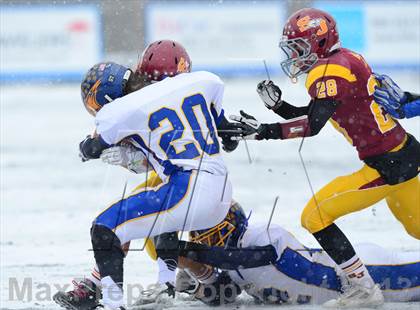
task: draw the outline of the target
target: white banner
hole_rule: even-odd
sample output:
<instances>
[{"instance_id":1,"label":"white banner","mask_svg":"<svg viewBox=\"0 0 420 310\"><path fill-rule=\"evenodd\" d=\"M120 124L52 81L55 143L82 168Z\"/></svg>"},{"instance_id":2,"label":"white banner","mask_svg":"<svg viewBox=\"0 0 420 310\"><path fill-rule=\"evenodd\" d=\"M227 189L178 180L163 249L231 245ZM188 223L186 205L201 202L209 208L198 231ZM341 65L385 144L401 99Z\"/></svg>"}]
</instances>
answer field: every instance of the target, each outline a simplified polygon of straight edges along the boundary
<instances>
[{"instance_id":1,"label":"white banner","mask_svg":"<svg viewBox=\"0 0 420 310\"><path fill-rule=\"evenodd\" d=\"M285 19L286 8L284 2L255 2L219 3L203 1L185 3L179 2L151 3L146 7L145 14L146 44L159 39L173 39L184 45L191 57L194 69L205 69L230 74L247 74L257 71L265 72L263 60L279 70L280 52L278 44L281 37L282 29Z\"/></svg>"},{"instance_id":2,"label":"white banner","mask_svg":"<svg viewBox=\"0 0 420 310\"><path fill-rule=\"evenodd\" d=\"M343 46L362 54L374 70L401 69L410 69L419 70L420 64L420 5L418 1L318 1L314 3L315 6L328 12L336 19L340 37Z\"/></svg>"},{"instance_id":3,"label":"white banner","mask_svg":"<svg viewBox=\"0 0 420 310\"><path fill-rule=\"evenodd\" d=\"M382 64L385 66L393 65L400 66L420 65L420 3L416 1L396 2L384 2L369 2L365 3L366 25L365 23L366 31L366 58L377 64Z\"/></svg>"},{"instance_id":4,"label":"white banner","mask_svg":"<svg viewBox=\"0 0 420 310\"><path fill-rule=\"evenodd\" d=\"M80 79L84 72L93 64L99 61L102 57L102 42L100 16L97 8L93 6L72 5L66 6L35 6L29 7L21 6L1 7L0 14L0 40L1 44L0 53L1 80L15 80L36 78L49 79Z\"/></svg>"}]
</instances>

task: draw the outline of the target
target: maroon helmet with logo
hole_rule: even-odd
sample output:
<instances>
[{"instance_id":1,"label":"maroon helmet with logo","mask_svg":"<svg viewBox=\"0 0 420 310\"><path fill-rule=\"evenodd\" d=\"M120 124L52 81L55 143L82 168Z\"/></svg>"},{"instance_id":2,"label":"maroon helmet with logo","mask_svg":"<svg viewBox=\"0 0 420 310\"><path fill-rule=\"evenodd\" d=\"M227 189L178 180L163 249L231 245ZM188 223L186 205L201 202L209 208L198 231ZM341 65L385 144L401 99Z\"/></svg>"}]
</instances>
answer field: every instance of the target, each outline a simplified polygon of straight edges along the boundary
<instances>
[{"instance_id":1,"label":"maroon helmet with logo","mask_svg":"<svg viewBox=\"0 0 420 310\"><path fill-rule=\"evenodd\" d=\"M283 37L280 43L280 46L287 56L287 60L282 62L282 68L286 75L294 79L301 74L308 72L318 60L329 56L331 52L341 47L340 46L339 35L334 18L326 12L317 9L309 8L305 8L296 12L290 16L285 25L283 31Z\"/></svg>"},{"instance_id":2,"label":"maroon helmet with logo","mask_svg":"<svg viewBox=\"0 0 420 310\"><path fill-rule=\"evenodd\" d=\"M191 61L189 56L184 47L178 42L170 40L161 40L150 43L143 53L142 57L136 69L136 73L147 76L147 78L153 81L159 81L165 78L174 76L180 73L191 72Z\"/></svg>"}]
</instances>

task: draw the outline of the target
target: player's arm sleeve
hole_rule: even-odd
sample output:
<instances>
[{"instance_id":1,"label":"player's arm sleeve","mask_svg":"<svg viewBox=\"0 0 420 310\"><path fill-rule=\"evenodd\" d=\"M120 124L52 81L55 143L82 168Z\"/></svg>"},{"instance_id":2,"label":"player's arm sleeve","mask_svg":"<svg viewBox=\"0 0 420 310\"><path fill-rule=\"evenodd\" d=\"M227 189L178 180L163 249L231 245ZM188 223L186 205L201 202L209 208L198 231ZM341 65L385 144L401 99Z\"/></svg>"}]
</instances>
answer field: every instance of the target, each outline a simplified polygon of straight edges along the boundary
<instances>
[{"instance_id":1,"label":"player's arm sleeve","mask_svg":"<svg viewBox=\"0 0 420 310\"><path fill-rule=\"evenodd\" d=\"M99 135L104 142L109 145L114 145L137 132L136 128L138 127L139 119L137 111L131 111L126 107L122 104L118 105L112 103L109 104L109 106L105 107L100 111L99 111L95 119L95 124Z\"/></svg>"},{"instance_id":2,"label":"player's arm sleeve","mask_svg":"<svg viewBox=\"0 0 420 310\"><path fill-rule=\"evenodd\" d=\"M263 139L288 139L300 137L307 137L317 135L325 125L334 112L339 104L338 100L326 98L324 99L313 99L308 107L308 114L301 117L295 118L283 123L266 124L264 130L258 135Z\"/></svg>"},{"instance_id":3,"label":"player's arm sleeve","mask_svg":"<svg viewBox=\"0 0 420 310\"><path fill-rule=\"evenodd\" d=\"M419 100L420 98L420 94L416 94L411 92L405 92L405 93L407 97L407 103L411 102L412 101Z\"/></svg>"},{"instance_id":4,"label":"player's arm sleeve","mask_svg":"<svg viewBox=\"0 0 420 310\"><path fill-rule=\"evenodd\" d=\"M334 113L340 102L345 99L353 93L354 89L353 83L357 80L354 74L346 67L339 65L333 65L330 67L324 68L320 67L313 70L308 74L306 85L308 93L312 99L310 103L307 107L298 108L291 105L286 102L278 108L280 110L275 112L290 121L284 123L280 123L276 126L269 126L265 138L266 139L287 139L299 137L305 137L317 135ZM301 117L293 118L289 118L296 115Z\"/></svg>"},{"instance_id":5,"label":"player's arm sleeve","mask_svg":"<svg viewBox=\"0 0 420 310\"><path fill-rule=\"evenodd\" d=\"M406 118L411 118L416 116L420 116L420 95L408 92L406 92L407 98L407 103L402 107L404 111L404 114Z\"/></svg>"},{"instance_id":6,"label":"player's arm sleeve","mask_svg":"<svg viewBox=\"0 0 420 310\"><path fill-rule=\"evenodd\" d=\"M210 111L214 119L217 126L219 126L220 122L224 119L224 111L222 107L224 91L224 84L222 80L217 76L211 73L206 72L207 75L206 78L208 80L207 87L207 91L209 95L210 101Z\"/></svg>"},{"instance_id":7,"label":"player's arm sleeve","mask_svg":"<svg viewBox=\"0 0 420 310\"><path fill-rule=\"evenodd\" d=\"M301 107L297 107L292 105L285 101L282 101L282 103L280 106L273 110L276 114L287 120L299 117L306 115L308 115L309 110L308 106Z\"/></svg>"},{"instance_id":8,"label":"player's arm sleeve","mask_svg":"<svg viewBox=\"0 0 420 310\"><path fill-rule=\"evenodd\" d=\"M402 107L404 111L404 114L406 118L411 118L416 116L420 116L420 99L417 99L406 104Z\"/></svg>"},{"instance_id":9,"label":"player's arm sleeve","mask_svg":"<svg viewBox=\"0 0 420 310\"><path fill-rule=\"evenodd\" d=\"M247 247L243 248L227 248L214 246L212 247L206 245L183 241L180 241L180 250L179 255L190 259L197 262L213 266L214 267L226 270L231 270L252 268L269 265L277 260L277 253L275 249L272 245Z\"/></svg>"}]
</instances>

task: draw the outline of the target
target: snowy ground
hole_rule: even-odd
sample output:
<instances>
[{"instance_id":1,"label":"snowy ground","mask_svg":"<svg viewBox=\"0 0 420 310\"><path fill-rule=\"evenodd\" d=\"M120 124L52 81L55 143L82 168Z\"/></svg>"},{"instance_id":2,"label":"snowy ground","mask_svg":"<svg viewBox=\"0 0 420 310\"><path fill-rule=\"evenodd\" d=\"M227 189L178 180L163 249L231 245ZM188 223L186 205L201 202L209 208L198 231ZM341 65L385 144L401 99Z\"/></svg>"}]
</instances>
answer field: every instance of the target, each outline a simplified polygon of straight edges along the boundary
<instances>
[{"instance_id":1,"label":"snowy ground","mask_svg":"<svg viewBox=\"0 0 420 310\"><path fill-rule=\"evenodd\" d=\"M93 261L89 238L90 223L95 216L111 199L121 196L124 182L128 179L130 187L143 181L144 177L127 173L117 167L109 167L97 162L81 163L78 157L78 142L91 131L93 122L81 105L78 85L30 86L2 86L1 91L1 308L57 309L50 299L56 288L47 288L46 284L59 285L69 284L74 277L81 277L89 272ZM298 156L299 140L272 142L248 142L252 160L250 164L244 144L235 152L225 156L234 186L234 196L248 212L253 209L251 221L267 222L275 197L280 197L273 221L282 225L308 246L316 246L314 239L300 227L300 213L311 193ZM357 155L341 135L337 133L329 125L316 137L304 141L303 154L313 186L316 190L337 176L351 173L361 167ZM406 234L402 227L394 218L384 203L378 203L374 207L337 221L353 242L374 242L390 249L407 250L420 250L420 243ZM258 80L227 80L225 102L227 114L243 109L265 121L277 119L259 101L254 89ZM144 252L131 252L126 260L125 278L127 283L147 286L156 280L156 267ZM292 85L284 79L281 83L285 99L291 102L305 104L308 99L301 84ZM413 91L420 91L419 75L406 75L397 78L400 84ZM403 121L403 125L413 134L420 137L420 120ZM27 290L24 294L25 301L18 301L14 284L21 288L26 278ZM234 307L238 309L262 307L250 305L244 296ZM174 307L181 310L186 307L203 308L200 304L177 303ZM398 309L419 309L419 304L398 305ZM142 248L142 240L132 243L132 248ZM317 305L290 309L318 309ZM387 304L384 309L396 309L397 305Z\"/></svg>"}]
</instances>

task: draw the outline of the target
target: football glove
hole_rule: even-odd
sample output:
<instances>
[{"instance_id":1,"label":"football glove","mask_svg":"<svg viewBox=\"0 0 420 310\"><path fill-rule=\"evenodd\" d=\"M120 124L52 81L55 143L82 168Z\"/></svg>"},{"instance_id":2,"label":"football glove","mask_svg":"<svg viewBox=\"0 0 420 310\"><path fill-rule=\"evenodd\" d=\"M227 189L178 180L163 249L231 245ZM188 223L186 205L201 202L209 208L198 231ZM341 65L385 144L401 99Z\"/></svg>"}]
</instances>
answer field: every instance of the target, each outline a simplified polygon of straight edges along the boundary
<instances>
[{"instance_id":1,"label":"football glove","mask_svg":"<svg viewBox=\"0 0 420 310\"><path fill-rule=\"evenodd\" d=\"M221 136L222 142L222 146L223 150L227 152L231 152L235 150L236 149L238 145L238 141L232 140L231 138L242 130L242 125L237 123L230 123L226 120L223 124L223 128L218 129L218 134L220 138Z\"/></svg>"},{"instance_id":2,"label":"football glove","mask_svg":"<svg viewBox=\"0 0 420 310\"><path fill-rule=\"evenodd\" d=\"M183 292L189 294L193 294L198 290L200 283L185 270L183 269L179 269L176 276L176 283L175 287L177 292Z\"/></svg>"},{"instance_id":3,"label":"football glove","mask_svg":"<svg viewBox=\"0 0 420 310\"><path fill-rule=\"evenodd\" d=\"M270 80L265 80L260 82L257 86L257 92L264 104L268 109L274 109L274 110L281 106L282 102L281 97L282 93L279 87L276 85Z\"/></svg>"},{"instance_id":4,"label":"football glove","mask_svg":"<svg viewBox=\"0 0 420 310\"><path fill-rule=\"evenodd\" d=\"M132 147L126 146L115 146L107 149L103 151L100 157L104 163L122 166L126 168L135 173L143 173L147 171L147 160L144 154Z\"/></svg>"},{"instance_id":5,"label":"football glove","mask_svg":"<svg viewBox=\"0 0 420 310\"><path fill-rule=\"evenodd\" d=\"M374 74L375 78L380 83L380 87L376 86L375 90L373 95L376 102L382 106L386 111L394 117L399 118L404 118L404 111L402 107L407 101L407 95L400 88L390 77L386 75L382 75Z\"/></svg>"},{"instance_id":6,"label":"football glove","mask_svg":"<svg viewBox=\"0 0 420 310\"><path fill-rule=\"evenodd\" d=\"M93 159L95 159L99 158L103 150L107 148L108 147L103 140L99 137L93 137L89 134L84 140L79 143L79 156L83 162Z\"/></svg>"},{"instance_id":7,"label":"football glove","mask_svg":"<svg viewBox=\"0 0 420 310\"><path fill-rule=\"evenodd\" d=\"M241 110L240 112L240 116L234 115L230 115L230 119L241 124L242 126L241 130L236 133L231 139L234 140L239 140L243 139L248 140L260 140L262 139L259 135L264 129L262 125L252 116L248 114Z\"/></svg>"}]
</instances>

